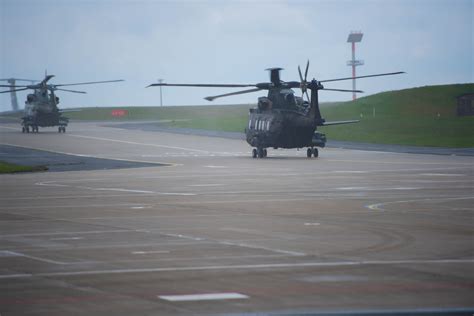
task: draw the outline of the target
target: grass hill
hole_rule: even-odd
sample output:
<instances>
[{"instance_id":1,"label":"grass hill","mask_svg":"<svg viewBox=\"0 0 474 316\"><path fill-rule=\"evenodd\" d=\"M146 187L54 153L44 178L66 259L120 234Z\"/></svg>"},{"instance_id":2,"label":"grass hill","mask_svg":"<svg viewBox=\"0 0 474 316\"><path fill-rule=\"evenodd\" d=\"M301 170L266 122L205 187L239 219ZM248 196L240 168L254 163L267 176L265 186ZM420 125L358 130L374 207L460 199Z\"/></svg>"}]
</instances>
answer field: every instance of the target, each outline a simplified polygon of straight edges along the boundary
<instances>
[{"instance_id":1,"label":"grass hill","mask_svg":"<svg viewBox=\"0 0 474 316\"><path fill-rule=\"evenodd\" d=\"M325 127L320 129L331 139L376 143L444 147L474 147L474 116L464 117L458 117L456 113L457 105L456 97L462 94L474 93L474 84L459 84L453 85L429 86L381 93L361 98L355 101L341 103L335 106L321 108L327 121L354 118L359 118L361 122L356 124Z\"/></svg>"}]
</instances>

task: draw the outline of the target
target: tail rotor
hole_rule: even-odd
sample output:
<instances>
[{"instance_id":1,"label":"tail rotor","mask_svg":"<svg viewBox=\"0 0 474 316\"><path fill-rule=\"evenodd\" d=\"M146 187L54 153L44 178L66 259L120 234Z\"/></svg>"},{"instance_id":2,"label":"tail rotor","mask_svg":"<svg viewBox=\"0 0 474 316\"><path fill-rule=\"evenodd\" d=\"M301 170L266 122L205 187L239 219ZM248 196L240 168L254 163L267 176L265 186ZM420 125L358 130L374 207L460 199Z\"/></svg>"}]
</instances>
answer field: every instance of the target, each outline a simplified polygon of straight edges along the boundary
<instances>
[{"instance_id":1,"label":"tail rotor","mask_svg":"<svg viewBox=\"0 0 474 316\"><path fill-rule=\"evenodd\" d=\"M302 99L305 94L307 99L309 101L310 101L309 96L307 92L307 87L308 83L307 80L307 76L309 68L309 59L306 66L304 78L303 78L300 66L298 64L298 71L301 82L300 83L300 88L302 92Z\"/></svg>"}]
</instances>

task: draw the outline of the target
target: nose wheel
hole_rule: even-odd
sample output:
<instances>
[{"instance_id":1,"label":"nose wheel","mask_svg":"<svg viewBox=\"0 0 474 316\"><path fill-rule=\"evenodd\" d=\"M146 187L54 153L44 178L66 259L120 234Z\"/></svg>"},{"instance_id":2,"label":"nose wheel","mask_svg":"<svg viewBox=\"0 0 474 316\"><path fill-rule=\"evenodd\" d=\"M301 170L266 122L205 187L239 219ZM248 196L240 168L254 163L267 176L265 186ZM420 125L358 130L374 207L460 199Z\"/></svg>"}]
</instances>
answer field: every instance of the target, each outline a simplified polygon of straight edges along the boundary
<instances>
[{"instance_id":1,"label":"nose wheel","mask_svg":"<svg viewBox=\"0 0 474 316\"><path fill-rule=\"evenodd\" d=\"M319 152L317 148L308 148L307 151L307 157L310 158L313 156L316 158L319 156Z\"/></svg>"},{"instance_id":2,"label":"nose wheel","mask_svg":"<svg viewBox=\"0 0 474 316\"><path fill-rule=\"evenodd\" d=\"M255 147L252 151L252 157L255 158L263 158L267 157L267 149L263 148L259 148L255 149Z\"/></svg>"}]
</instances>

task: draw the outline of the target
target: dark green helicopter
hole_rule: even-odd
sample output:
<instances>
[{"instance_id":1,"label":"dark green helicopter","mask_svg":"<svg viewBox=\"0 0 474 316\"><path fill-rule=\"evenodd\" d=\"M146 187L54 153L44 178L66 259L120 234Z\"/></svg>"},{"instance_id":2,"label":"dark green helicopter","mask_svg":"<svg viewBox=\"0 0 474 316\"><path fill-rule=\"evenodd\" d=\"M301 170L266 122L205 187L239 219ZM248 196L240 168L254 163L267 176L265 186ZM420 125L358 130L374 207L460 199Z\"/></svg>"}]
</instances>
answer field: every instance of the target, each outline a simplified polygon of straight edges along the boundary
<instances>
[{"instance_id":1,"label":"dark green helicopter","mask_svg":"<svg viewBox=\"0 0 474 316\"><path fill-rule=\"evenodd\" d=\"M65 112L77 111L75 110L62 110L58 108L59 98L55 94L56 90L64 91L68 92L85 94L87 92L60 88L64 86L83 85L124 81L122 80L116 80L89 82L66 84L48 84L48 81L55 76L45 74L45 78L40 82L36 84L24 85L0 85L0 87L9 87L11 90L4 91L0 91L0 93L9 93L31 89L35 93L28 94L23 115L21 119L22 133L29 133L30 131L38 133L40 127L58 126L58 132L66 133L66 127L70 119L61 115Z\"/></svg>"},{"instance_id":2,"label":"dark green helicopter","mask_svg":"<svg viewBox=\"0 0 474 316\"><path fill-rule=\"evenodd\" d=\"M299 65L298 70L301 81L293 81L285 82L280 79L280 72L283 68L270 68L270 82L253 84L178 84L158 83L147 86L213 87L255 87L251 89L218 95L204 98L209 101L222 97L255 92L262 90L268 90L267 97L258 97L258 107L249 110L249 121L245 130L247 142L253 147L252 154L253 158L263 158L267 156L267 148L300 148L307 147L307 157L318 157L319 153L317 147L325 147L326 141L326 135L317 131L317 126L324 126L355 123L359 120L326 122L320 112L318 94L319 90L346 92L363 92L359 90L330 89L324 87L321 83L328 82L355 79L352 77L323 80L319 81L315 79L308 82L307 77L309 65L309 61L307 62L304 79ZM401 74L405 72L394 72L354 77L358 78L363 78ZM300 88L303 96L297 97L294 93L293 88ZM310 98L307 92L308 88L311 92ZM303 100L305 95L308 100Z\"/></svg>"}]
</instances>

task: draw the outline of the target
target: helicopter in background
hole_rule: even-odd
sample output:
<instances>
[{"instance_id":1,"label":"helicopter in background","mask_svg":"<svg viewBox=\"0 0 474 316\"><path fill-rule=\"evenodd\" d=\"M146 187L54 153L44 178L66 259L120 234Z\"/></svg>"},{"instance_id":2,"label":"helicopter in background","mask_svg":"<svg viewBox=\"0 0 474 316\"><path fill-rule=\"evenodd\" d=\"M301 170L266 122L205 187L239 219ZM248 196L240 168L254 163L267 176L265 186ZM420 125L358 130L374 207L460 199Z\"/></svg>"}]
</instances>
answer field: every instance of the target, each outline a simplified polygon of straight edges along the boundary
<instances>
[{"instance_id":1,"label":"helicopter in background","mask_svg":"<svg viewBox=\"0 0 474 316\"><path fill-rule=\"evenodd\" d=\"M258 107L249 109L249 118L247 127L245 128L246 140L250 146L254 147L252 151L252 158L263 158L267 156L267 148L299 148L307 147L307 157L319 157L318 147L325 147L326 141L325 134L318 132L316 127L324 126L355 123L359 120L327 122L321 115L318 96L319 90L362 93L364 91L325 88L321 83L364 78L401 74L405 72L396 72L323 80L319 81L314 78L308 82L307 77L309 66L309 60L306 66L304 78L298 65L300 81L291 81L285 82L280 79L280 72L283 68L273 68L267 69L270 73L270 82L251 84L179 84L155 83L148 86L207 87L254 87L251 89L206 97L209 102L218 98L267 90L269 94L265 97L258 97ZM301 89L302 97L295 96L293 89ZM311 93L311 97L308 96L308 88Z\"/></svg>"},{"instance_id":2,"label":"helicopter in background","mask_svg":"<svg viewBox=\"0 0 474 316\"><path fill-rule=\"evenodd\" d=\"M59 101L59 97L56 96L55 91L62 91L85 94L87 92L60 88L66 86L82 85L115 82L119 82L124 80L115 80L75 83L69 84L48 84L48 81L55 76L45 74L45 78L40 82L36 84L24 85L0 85L0 87L9 87L11 90L0 91L0 93L12 93L30 89L35 91L28 95L25 104L24 114L21 118L22 132L27 133L31 132L35 133L39 133L39 127L51 127L58 126L58 132L66 133L66 127L70 119L61 115L66 112L76 111L78 110L62 110L58 108Z\"/></svg>"}]
</instances>

